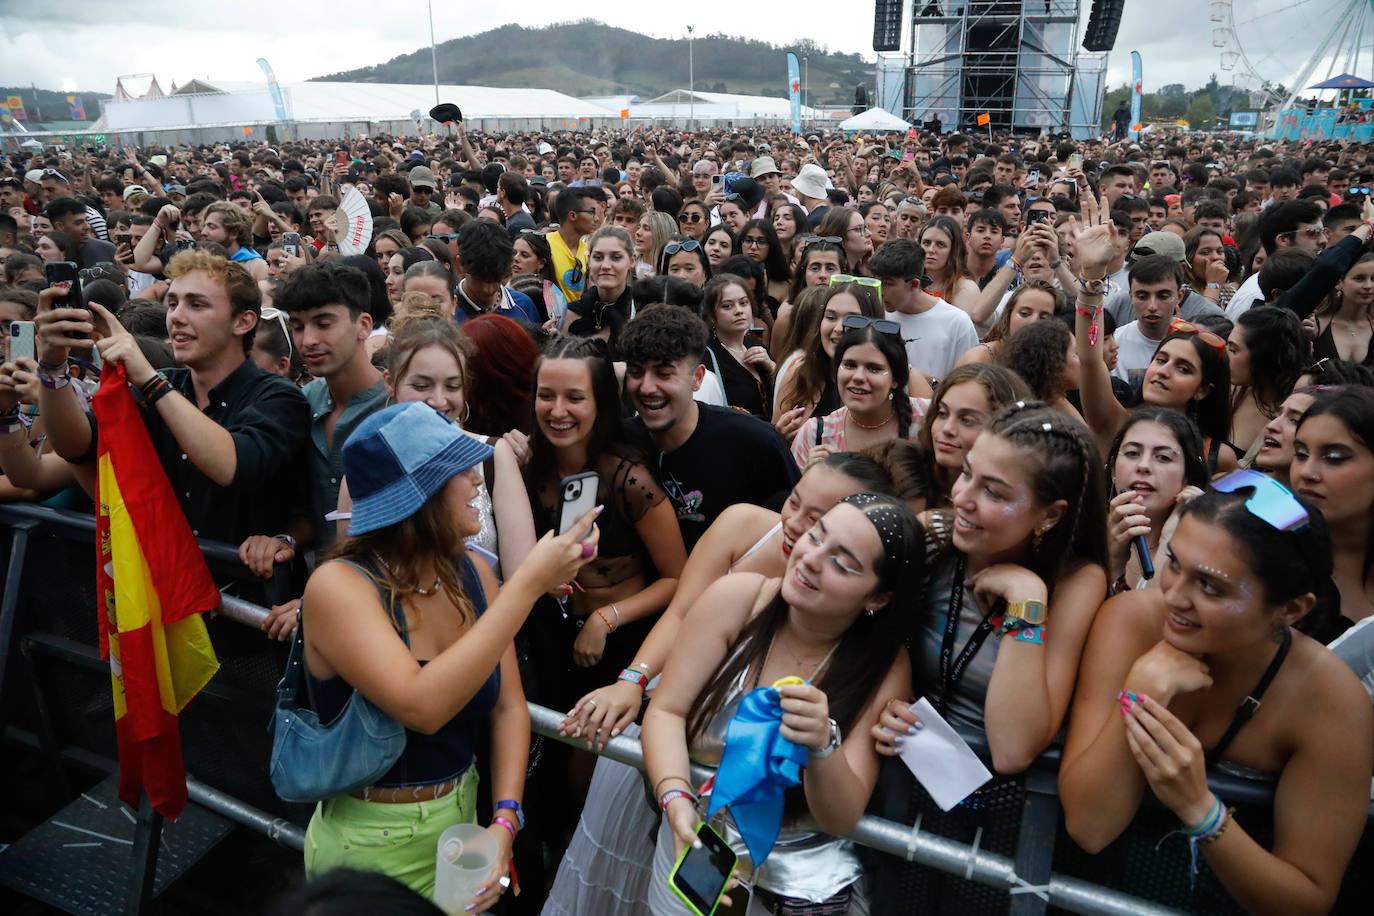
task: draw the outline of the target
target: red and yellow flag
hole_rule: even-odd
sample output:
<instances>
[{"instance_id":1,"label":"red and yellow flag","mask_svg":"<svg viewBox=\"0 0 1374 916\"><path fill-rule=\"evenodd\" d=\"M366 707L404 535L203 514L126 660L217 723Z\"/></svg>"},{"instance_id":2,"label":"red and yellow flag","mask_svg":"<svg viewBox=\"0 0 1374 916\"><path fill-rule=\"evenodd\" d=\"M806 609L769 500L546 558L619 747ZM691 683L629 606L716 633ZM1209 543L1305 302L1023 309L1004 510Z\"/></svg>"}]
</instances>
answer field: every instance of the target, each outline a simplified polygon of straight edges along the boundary
<instances>
[{"instance_id":1,"label":"red and yellow flag","mask_svg":"<svg viewBox=\"0 0 1374 916\"><path fill-rule=\"evenodd\" d=\"M158 812L173 821L187 802L187 792L178 729L178 715L219 668L201 613L218 607L218 592L141 419L121 365L108 365L92 405L99 424L97 503L97 572L102 653L110 661L120 764L119 798L136 807L142 789Z\"/></svg>"}]
</instances>

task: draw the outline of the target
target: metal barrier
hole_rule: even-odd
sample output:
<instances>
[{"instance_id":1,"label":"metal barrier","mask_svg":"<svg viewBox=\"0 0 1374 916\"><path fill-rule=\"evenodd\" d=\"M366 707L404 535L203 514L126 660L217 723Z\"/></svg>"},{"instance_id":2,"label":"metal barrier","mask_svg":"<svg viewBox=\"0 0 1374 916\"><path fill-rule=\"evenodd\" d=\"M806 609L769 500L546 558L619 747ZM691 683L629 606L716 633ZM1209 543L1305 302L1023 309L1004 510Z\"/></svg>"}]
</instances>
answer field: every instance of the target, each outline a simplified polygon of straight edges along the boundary
<instances>
[{"instance_id":1,"label":"metal barrier","mask_svg":"<svg viewBox=\"0 0 1374 916\"><path fill-rule=\"evenodd\" d=\"M920 820L910 826L866 814L847 836L863 846L1010 893L1013 913L1044 911L1046 905L1084 914L1165 914L1179 912L1113 889L1049 871L1049 851L1025 855L1028 837L1023 829L1016 859L993 853L921 830ZM94 523L92 516L28 505L0 505L0 524L10 527L11 546L4 585L0 593L0 686L3 690L7 659L12 651L20 589L32 536L40 530L76 541L93 541ZM304 831L297 824L258 808L188 775L189 800L297 852L304 848ZM131 877L132 898L145 903L149 894L148 876L157 855L157 819L140 816L139 867ZM1225 777L1211 777L1208 781L1221 797L1245 803L1272 804L1273 793L1270 785ZM217 615L257 630L270 612L267 608L226 594ZM559 734L560 712L532 703L528 704L533 732L575 746L586 746ZM600 754L643 771L643 754L638 740L620 735L610 740ZM1055 753L1042 758L1033 793L1054 802L1053 773L1059 763ZM236 548L226 544L200 542L208 561L223 566L239 566ZM116 762L107 759L96 762L99 768L117 768ZM694 766L693 776L704 780L710 772Z\"/></svg>"}]
</instances>

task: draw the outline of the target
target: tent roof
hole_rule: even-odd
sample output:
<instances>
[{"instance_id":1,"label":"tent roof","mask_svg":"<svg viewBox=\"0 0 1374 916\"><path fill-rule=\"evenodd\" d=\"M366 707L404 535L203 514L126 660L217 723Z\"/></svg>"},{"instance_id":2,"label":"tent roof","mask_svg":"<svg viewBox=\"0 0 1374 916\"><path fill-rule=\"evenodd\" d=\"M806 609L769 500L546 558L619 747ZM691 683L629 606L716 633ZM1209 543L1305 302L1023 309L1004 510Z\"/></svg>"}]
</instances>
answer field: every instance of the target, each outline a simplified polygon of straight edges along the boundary
<instances>
[{"instance_id":1,"label":"tent roof","mask_svg":"<svg viewBox=\"0 0 1374 916\"><path fill-rule=\"evenodd\" d=\"M910 129L913 125L881 108L869 108L869 109L843 121L838 125L840 129L849 131L858 130L880 130L893 131Z\"/></svg>"},{"instance_id":2,"label":"tent roof","mask_svg":"<svg viewBox=\"0 0 1374 916\"><path fill-rule=\"evenodd\" d=\"M654 105L672 104L687 105L694 100L699 104L734 106L741 116L760 116L778 118L790 117L790 100L785 97L764 96L675 89L647 101L643 104ZM802 117L809 120L823 118L823 112L803 105Z\"/></svg>"},{"instance_id":3,"label":"tent roof","mask_svg":"<svg viewBox=\"0 0 1374 916\"><path fill-rule=\"evenodd\" d=\"M1307 87L1311 89L1359 89L1374 88L1374 82L1347 73L1343 73L1337 76L1317 84Z\"/></svg>"}]
</instances>

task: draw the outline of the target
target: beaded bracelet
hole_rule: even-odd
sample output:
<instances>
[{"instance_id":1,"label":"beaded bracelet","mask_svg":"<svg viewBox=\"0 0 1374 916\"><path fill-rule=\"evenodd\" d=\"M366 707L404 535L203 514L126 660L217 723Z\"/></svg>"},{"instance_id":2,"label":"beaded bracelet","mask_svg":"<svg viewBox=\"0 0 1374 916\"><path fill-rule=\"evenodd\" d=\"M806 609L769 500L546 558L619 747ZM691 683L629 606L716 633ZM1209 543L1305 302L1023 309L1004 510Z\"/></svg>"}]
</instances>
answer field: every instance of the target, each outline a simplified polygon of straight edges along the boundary
<instances>
[{"instance_id":1,"label":"beaded bracelet","mask_svg":"<svg viewBox=\"0 0 1374 916\"><path fill-rule=\"evenodd\" d=\"M613 632L616 628L605 615L602 608L597 608L595 612L597 615L603 622L607 626L608 632Z\"/></svg>"},{"instance_id":2,"label":"beaded bracelet","mask_svg":"<svg viewBox=\"0 0 1374 916\"><path fill-rule=\"evenodd\" d=\"M659 802L661 809L665 811L670 803L674 800L680 797L686 798L692 801L695 806L697 798L692 792L682 789L669 789L660 795Z\"/></svg>"},{"instance_id":3,"label":"beaded bracelet","mask_svg":"<svg viewBox=\"0 0 1374 916\"><path fill-rule=\"evenodd\" d=\"M621 671L618 677L619 680L635 683L643 689L647 689L649 679L645 674L626 668Z\"/></svg>"}]
</instances>

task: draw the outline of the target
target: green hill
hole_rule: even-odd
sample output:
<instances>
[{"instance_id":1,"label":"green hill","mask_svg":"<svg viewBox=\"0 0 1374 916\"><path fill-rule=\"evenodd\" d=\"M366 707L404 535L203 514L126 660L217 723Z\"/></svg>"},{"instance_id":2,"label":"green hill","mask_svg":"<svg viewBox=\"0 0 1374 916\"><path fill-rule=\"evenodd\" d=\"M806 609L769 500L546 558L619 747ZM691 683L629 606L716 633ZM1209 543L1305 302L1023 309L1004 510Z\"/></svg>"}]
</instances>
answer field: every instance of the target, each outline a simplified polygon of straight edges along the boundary
<instances>
[{"instance_id":1,"label":"green hill","mask_svg":"<svg viewBox=\"0 0 1374 916\"><path fill-rule=\"evenodd\" d=\"M575 96L635 94L647 99L676 88L686 88L688 81L688 39L657 39L589 19L537 28L508 25L477 35L450 40L437 45L440 83L555 89ZM871 64L858 55L832 53L808 39L785 47L745 38L720 35L700 35L692 42L696 90L786 96L786 50L809 58L809 99L812 104L851 104L856 84L871 82ZM430 53L427 47L380 64L318 77L325 81L429 84L433 78Z\"/></svg>"}]
</instances>

